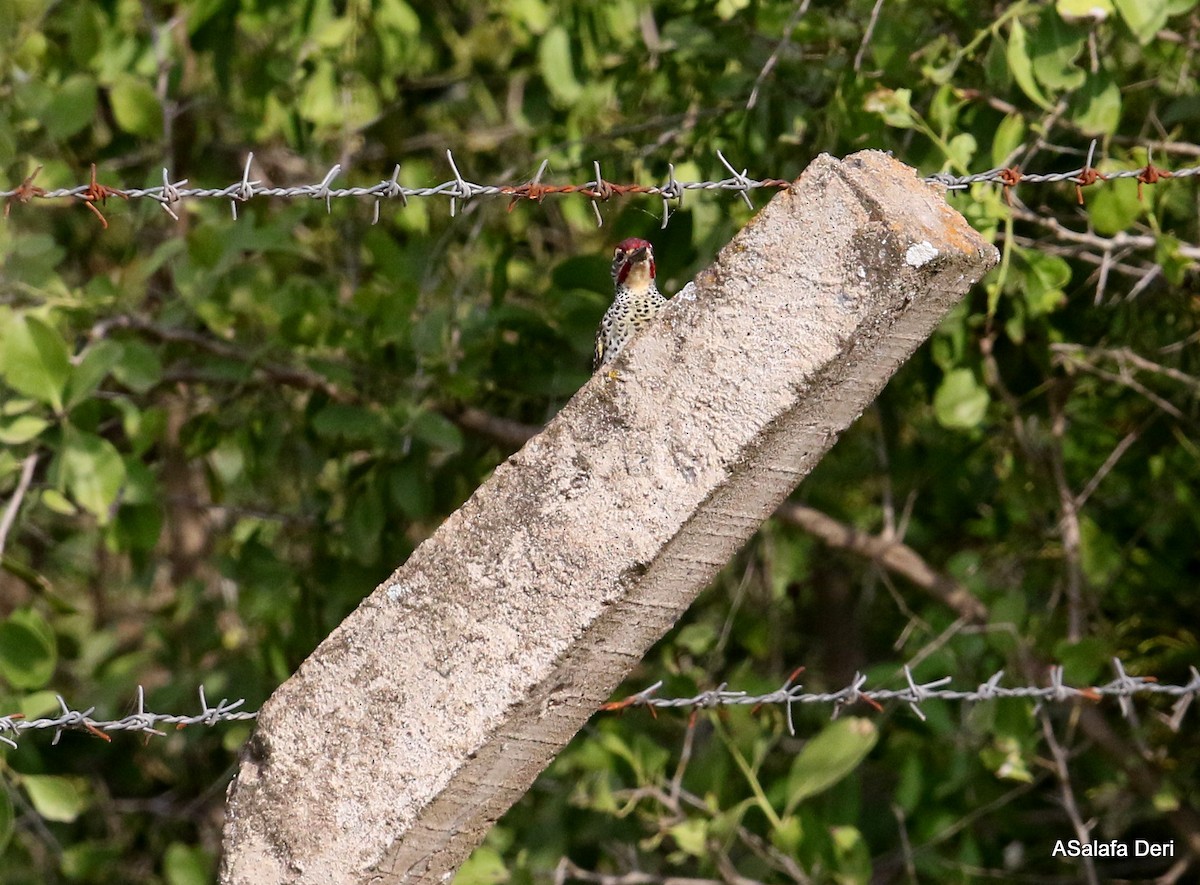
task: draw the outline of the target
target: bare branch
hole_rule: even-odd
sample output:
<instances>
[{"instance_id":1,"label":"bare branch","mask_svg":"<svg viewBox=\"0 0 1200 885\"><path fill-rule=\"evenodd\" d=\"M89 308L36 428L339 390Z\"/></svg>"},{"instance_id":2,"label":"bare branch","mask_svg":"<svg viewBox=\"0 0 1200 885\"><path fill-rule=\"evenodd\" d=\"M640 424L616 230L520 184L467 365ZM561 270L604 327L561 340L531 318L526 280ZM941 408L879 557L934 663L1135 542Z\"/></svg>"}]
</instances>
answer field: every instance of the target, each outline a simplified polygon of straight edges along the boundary
<instances>
[{"instance_id":1,"label":"bare branch","mask_svg":"<svg viewBox=\"0 0 1200 885\"><path fill-rule=\"evenodd\" d=\"M17 484L11 497L0 517L0 557L3 557L7 539L15 520L25 495L30 485L39 456L37 452L31 452L24 460Z\"/></svg>"},{"instance_id":2,"label":"bare branch","mask_svg":"<svg viewBox=\"0 0 1200 885\"><path fill-rule=\"evenodd\" d=\"M979 622L986 620L987 609L965 586L933 568L911 547L898 540L890 540L858 530L808 506L794 503L785 503L776 512L776 517L806 530L831 547L847 550L870 558L889 570L906 578L970 621Z\"/></svg>"}]
</instances>

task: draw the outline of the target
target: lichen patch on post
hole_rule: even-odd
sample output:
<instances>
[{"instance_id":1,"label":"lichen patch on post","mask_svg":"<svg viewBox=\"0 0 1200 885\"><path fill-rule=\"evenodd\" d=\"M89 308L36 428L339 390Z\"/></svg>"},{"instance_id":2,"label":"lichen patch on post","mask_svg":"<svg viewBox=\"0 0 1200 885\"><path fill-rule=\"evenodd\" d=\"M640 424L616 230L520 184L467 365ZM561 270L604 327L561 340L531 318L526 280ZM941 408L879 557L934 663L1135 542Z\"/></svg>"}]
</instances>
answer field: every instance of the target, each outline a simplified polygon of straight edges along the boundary
<instances>
[{"instance_id":1,"label":"lichen patch on post","mask_svg":"<svg viewBox=\"0 0 1200 885\"><path fill-rule=\"evenodd\" d=\"M910 245L905 254L905 261L907 265L916 268L920 268L937 257L939 252L933 245L926 241Z\"/></svg>"}]
</instances>

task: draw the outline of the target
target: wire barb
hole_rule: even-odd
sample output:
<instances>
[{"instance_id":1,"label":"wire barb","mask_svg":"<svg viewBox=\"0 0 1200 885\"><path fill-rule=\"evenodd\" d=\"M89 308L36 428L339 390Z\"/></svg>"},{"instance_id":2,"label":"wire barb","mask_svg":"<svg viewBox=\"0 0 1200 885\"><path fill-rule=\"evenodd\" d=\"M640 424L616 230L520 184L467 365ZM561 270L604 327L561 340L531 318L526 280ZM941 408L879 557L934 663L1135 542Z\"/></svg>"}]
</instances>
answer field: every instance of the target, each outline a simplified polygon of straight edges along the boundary
<instances>
[{"instance_id":1,"label":"wire barb","mask_svg":"<svg viewBox=\"0 0 1200 885\"><path fill-rule=\"evenodd\" d=\"M44 197L47 193L45 189L32 185L33 181L41 171L44 166L38 165L31 174L26 177L16 189L8 193L5 202L4 217L8 219L11 206L14 201L24 204L34 197Z\"/></svg>"},{"instance_id":2,"label":"wire barb","mask_svg":"<svg viewBox=\"0 0 1200 885\"><path fill-rule=\"evenodd\" d=\"M257 180L251 182L249 177L254 155L251 151L247 157L244 168L242 180L232 194L231 205L233 220L237 221L237 201L246 202L255 195L255 189L261 183Z\"/></svg>"},{"instance_id":3,"label":"wire barb","mask_svg":"<svg viewBox=\"0 0 1200 885\"><path fill-rule=\"evenodd\" d=\"M326 201L327 213L331 213L331 194L329 186L334 178L338 176L342 169L341 164L335 164L329 171L324 178L316 187L314 192L311 196L315 199L323 198Z\"/></svg>"},{"instance_id":4,"label":"wire barb","mask_svg":"<svg viewBox=\"0 0 1200 885\"><path fill-rule=\"evenodd\" d=\"M171 205L180 202L179 188L187 184L189 179L185 179L173 184L170 180L167 168L163 166L162 175L163 183L160 194L152 198L159 200L161 206L173 220L179 221L179 217Z\"/></svg>"},{"instance_id":5,"label":"wire barb","mask_svg":"<svg viewBox=\"0 0 1200 885\"><path fill-rule=\"evenodd\" d=\"M106 206L108 196L117 196L128 201L129 197L125 191L103 185L98 183L97 178L96 164L92 163L91 168L90 182L82 191L76 194L95 215L101 222L103 229L108 229L108 223L105 217L97 207L96 202Z\"/></svg>"},{"instance_id":6,"label":"wire barb","mask_svg":"<svg viewBox=\"0 0 1200 885\"><path fill-rule=\"evenodd\" d=\"M718 150L716 154L719 160L731 174L736 184L736 189L740 191L740 194L747 207L753 210L753 205L748 195L748 191L755 185L747 176L745 168L739 174L725 157L722 152Z\"/></svg>"}]
</instances>

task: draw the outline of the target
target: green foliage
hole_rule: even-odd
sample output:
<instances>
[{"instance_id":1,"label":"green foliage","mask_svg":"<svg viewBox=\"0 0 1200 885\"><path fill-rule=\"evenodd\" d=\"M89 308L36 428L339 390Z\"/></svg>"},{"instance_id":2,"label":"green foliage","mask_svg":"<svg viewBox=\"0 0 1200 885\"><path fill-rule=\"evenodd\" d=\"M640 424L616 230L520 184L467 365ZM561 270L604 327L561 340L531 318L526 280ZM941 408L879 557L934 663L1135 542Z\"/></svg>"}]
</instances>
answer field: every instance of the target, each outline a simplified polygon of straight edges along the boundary
<instances>
[{"instance_id":1,"label":"green foliage","mask_svg":"<svg viewBox=\"0 0 1200 885\"><path fill-rule=\"evenodd\" d=\"M19 783L26 793L33 808L41 818L47 821L70 823L77 819L88 805L80 781L76 778L48 775L23 775L20 779Z\"/></svg>"},{"instance_id":2,"label":"green foliage","mask_svg":"<svg viewBox=\"0 0 1200 885\"><path fill-rule=\"evenodd\" d=\"M0 713L54 714L56 695L119 716L141 682L153 709L193 710L195 685L256 704L512 450L456 419L464 405L530 425L546 421L586 379L593 332L607 301L609 249L625 235L652 239L666 290L677 291L751 215L731 194L691 193L663 231L659 203L630 197L601 204L603 229L582 197L449 208L439 200L385 203L375 227L367 205L276 202L186 204L177 223L148 201L99 204L108 228L78 200L9 206L0 246L0 514L24 487L0 559ZM924 173L1077 168L1096 137L1099 172L1143 168L1147 132L1163 168L1196 162L1195 0L1032 0L986 8L956 0L882 5L868 37L873 1L797 10L791 0L429 2L128 4L87 0L59 5L0 1L0 160L8 189L41 166L37 187L77 185L95 161L100 182L131 187L187 178L194 187L236 181L252 149L254 178L280 184L317 182L335 161L355 185L398 176L409 187L446 179L446 148L472 180L520 183L550 160L549 181L587 181L597 160L610 181L724 178L716 150L757 176L796 176L816 153L885 149ZM781 523L769 523L628 682L682 695L718 683L770 691L800 662L809 688L838 688L860 669L877 684L902 684L902 665L970 687L1004 667L1015 682L1044 678L1038 662L1064 663L1069 681L1105 681L1113 655L1134 672L1181 682L1197 660L1197 367L1196 178L1087 186L1022 184L1011 195L981 183L949 199L1004 252L1001 266L959 307L801 488L805 502L865 533L892 532L988 612L970 624L929 589ZM1080 870L1049 857L1050 838L1071 837L1042 722L1025 702L927 706L924 723L900 707L827 721L828 709L795 709L796 738L778 708L697 717L599 714L459 873L465 883L544 880L564 856L589 871L766 881L966 880L976 875L1073 878ZM148 741L28 734L0 756L0 867L10 882L207 882L214 873L223 780L249 729L229 726ZM1106 838L1163 837L1196 811L1199 749L1151 714L1125 724L1109 705L1097 708L1130 752L1087 739L1074 716L1051 715L1081 812Z\"/></svg>"},{"instance_id":3,"label":"green foliage","mask_svg":"<svg viewBox=\"0 0 1200 885\"><path fill-rule=\"evenodd\" d=\"M866 757L878 740L878 730L869 720L849 716L833 723L821 731L797 754L790 770L787 785L787 813L793 812L799 803L831 787L855 769Z\"/></svg>"},{"instance_id":4,"label":"green foliage","mask_svg":"<svg viewBox=\"0 0 1200 885\"><path fill-rule=\"evenodd\" d=\"M30 609L20 609L13 612L0 626L0 674L8 684L18 689L37 689L45 686L53 675L56 665L55 637L50 627L37 611Z\"/></svg>"}]
</instances>

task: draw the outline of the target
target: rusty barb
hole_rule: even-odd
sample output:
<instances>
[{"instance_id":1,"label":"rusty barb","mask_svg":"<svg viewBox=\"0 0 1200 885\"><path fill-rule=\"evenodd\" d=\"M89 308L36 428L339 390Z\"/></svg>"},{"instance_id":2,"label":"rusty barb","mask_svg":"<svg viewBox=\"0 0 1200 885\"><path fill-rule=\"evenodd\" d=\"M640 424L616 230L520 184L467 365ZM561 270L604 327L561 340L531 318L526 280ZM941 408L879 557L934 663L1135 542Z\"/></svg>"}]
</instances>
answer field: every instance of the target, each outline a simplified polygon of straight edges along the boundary
<instances>
[{"instance_id":1,"label":"rusty barb","mask_svg":"<svg viewBox=\"0 0 1200 885\"><path fill-rule=\"evenodd\" d=\"M745 169L737 170L719 150L716 157L730 175L724 179L680 181L676 176L674 165L669 163L667 178L660 184L618 183L604 179L599 162L593 162L594 178L582 183L554 184L542 182L550 164L544 160L533 179L520 184L480 184L463 177L451 152L445 152L453 178L429 187L409 187L399 184L400 166L396 165L391 176L373 185L337 188L332 184L344 169L340 164L330 168L319 183L279 187L266 185L250 176L254 154L248 154L241 179L221 188L188 187L187 179L172 182L168 170L162 169L162 184L143 188L108 186L98 183L93 163L89 184L50 190L33 185L40 166L15 188L0 191L7 218L14 204L27 204L34 200L75 199L87 206L107 229L107 220L100 210L110 196L127 200L147 198L156 201L172 218L179 220L175 208L187 199L227 199L236 220L238 204L260 197L321 199L330 211L333 199L370 199L374 201L373 223L378 223L381 201L399 199L404 206L412 198L448 197L451 216L457 215L459 205L478 198L507 197L509 212L522 200L540 203L548 196L577 195L590 199L598 225L604 224L599 204L620 196L639 195L660 198L663 208L662 225L665 229L672 211L682 206L686 191L730 191L738 193L751 209L750 191L786 189L791 183L787 178L752 178ZM1144 186L1166 179L1200 175L1200 166L1169 171L1155 165L1148 150L1145 167L1100 173L1092 164L1097 142L1092 143L1084 166L1067 172L1031 173L1014 166L963 176L940 173L922 179L958 192L978 183L1000 184L1010 205L1017 185L1073 183L1077 200L1082 205L1084 188L1124 178L1136 179L1141 200Z\"/></svg>"},{"instance_id":2,"label":"rusty barb","mask_svg":"<svg viewBox=\"0 0 1200 885\"><path fill-rule=\"evenodd\" d=\"M1004 671L999 671L973 690L950 689L951 676L918 683L908 665L902 668L905 685L897 689L866 688L867 677L857 673L851 683L837 691L810 693L797 681L804 668L795 669L779 689L757 696L744 691L729 690L725 684L688 698L658 697L661 681L635 694L603 705L601 710L612 712L645 706L653 715L658 708L690 708L694 710L727 706L785 705L789 730L795 735L792 713L793 704L818 704L832 706L832 719L852 705L862 703L881 713L885 702L905 703L922 721L926 718L921 706L926 701L981 702L1003 698L1033 699L1038 705L1082 701L1096 702L1115 697L1125 719L1136 718L1131 697L1142 695L1157 695L1175 698L1169 714L1162 714L1163 721L1177 733L1189 706L1200 693L1200 671L1191 667L1189 682L1181 685L1162 684L1154 677L1128 675L1119 659L1112 660L1116 678L1104 685L1076 687L1065 684L1062 666L1050 667L1046 686L1002 686ZM94 708L74 709L58 695L59 715L30 720L18 713L0 716L0 743L16 749L21 734L33 730L52 730L54 746L65 731L82 731L109 742L114 731L138 732L148 736L166 736L160 726L173 725L177 730L194 725L212 726L225 722L255 720L259 712L241 710L245 700L223 700L212 706L207 700L203 686L199 687L200 713L189 715L167 714L147 711L144 689L138 686L135 711L118 720L93 719Z\"/></svg>"}]
</instances>

